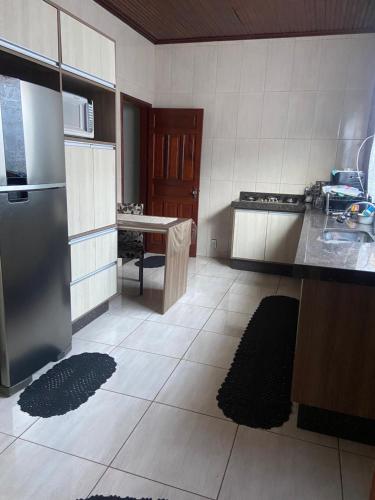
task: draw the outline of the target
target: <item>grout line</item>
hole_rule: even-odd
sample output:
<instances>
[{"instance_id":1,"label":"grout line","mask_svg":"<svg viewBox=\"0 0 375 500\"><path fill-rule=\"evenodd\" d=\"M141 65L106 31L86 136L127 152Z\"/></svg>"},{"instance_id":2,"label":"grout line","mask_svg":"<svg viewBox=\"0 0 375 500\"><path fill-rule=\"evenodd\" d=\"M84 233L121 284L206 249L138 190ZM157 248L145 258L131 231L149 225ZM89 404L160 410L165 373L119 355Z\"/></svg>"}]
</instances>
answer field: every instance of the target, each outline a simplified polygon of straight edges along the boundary
<instances>
[{"instance_id":1,"label":"grout line","mask_svg":"<svg viewBox=\"0 0 375 500\"><path fill-rule=\"evenodd\" d=\"M234 437L230 451L227 461L223 476L221 482L218 493L216 498L219 499L219 498L221 491L225 478L229 464L232 454L236 440L238 433L239 429L239 425L237 425L236 431Z\"/></svg>"},{"instance_id":2,"label":"grout line","mask_svg":"<svg viewBox=\"0 0 375 500\"><path fill-rule=\"evenodd\" d=\"M97 486L109 469L109 465L108 467L107 465L103 473L99 476L98 480L94 483L94 485L86 496L86 499L90 497Z\"/></svg>"}]
</instances>

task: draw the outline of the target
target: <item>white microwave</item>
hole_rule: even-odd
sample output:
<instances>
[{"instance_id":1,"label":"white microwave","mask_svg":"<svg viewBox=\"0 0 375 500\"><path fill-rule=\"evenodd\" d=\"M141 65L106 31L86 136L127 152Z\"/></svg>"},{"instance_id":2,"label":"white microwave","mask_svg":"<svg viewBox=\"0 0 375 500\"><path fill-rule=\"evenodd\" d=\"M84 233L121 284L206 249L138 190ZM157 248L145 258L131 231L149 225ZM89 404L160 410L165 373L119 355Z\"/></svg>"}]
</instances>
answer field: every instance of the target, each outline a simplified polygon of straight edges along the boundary
<instances>
[{"instance_id":1,"label":"white microwave","mask_svg":"<svg viewBox=\"0 0 375 500\"><path fill-rule=\"evenodd\" d=\"M94 138L94 105L92 100L67 92L63 92L63 104L64 126L64 131L65 135L75 136L89 138Z\"/></svg>"}]
</instances>

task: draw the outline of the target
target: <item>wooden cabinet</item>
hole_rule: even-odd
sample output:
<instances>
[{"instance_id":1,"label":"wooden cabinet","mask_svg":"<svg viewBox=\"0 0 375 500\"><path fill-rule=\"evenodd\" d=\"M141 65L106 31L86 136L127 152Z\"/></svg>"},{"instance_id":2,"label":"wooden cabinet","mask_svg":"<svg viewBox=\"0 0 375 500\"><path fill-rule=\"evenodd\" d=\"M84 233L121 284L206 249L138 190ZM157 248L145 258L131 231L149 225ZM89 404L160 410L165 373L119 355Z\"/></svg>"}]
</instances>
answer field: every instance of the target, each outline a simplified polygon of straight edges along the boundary
<instances>
[{"instance_id":1,"label":"wooden cabinet","mask_svg":"<svg viewBox=\"0 0 375 500\"><path fill-rule=\"evenodd\" d=\"M71 281L75 281L112 263L117 261L117 230L111 230L104 233L94 233L82 239L76 241L72 240L71 245Z\"/></svg>"},{"instance_id":2,"label":"wooden cabinet","mask_svg":"<svg viewBox=\"0 0 375 500\"><path fill-rule=\"evenodd\" d=\"M116 263L114 265L71 285L71 313L72 321L75 320L108 299L116 293L117 287L117 272Z\"/></svg>"},{"instance_id":3,"label":"wooden cabinet","mask_svg":"<svg viewBox=\"0 0 375 500\"><path fill-rule=\"evenodd\" d=\"M93 148L93 164L94 186L94 218L95 228L99 228L114 224L116 223L116 193L115 189L116 181L115 154L115 149Z\"/></svg>"},{"instance_id":4,"label":"wooden cabinet","mask_svg":"<svg viewBox=\"0 0 375 500\"><path fill-rule=\"evenodd\" d=\"M231 257L234 258L245 259L264 260L265 254L265 248L268 212L262 211L238 210L234 210L233 227L233 236Z\"/></svg>"},{"instance_id":5,"label":"wooden cabinet","mask_svg":"<svg viewBox=\"0 0 375 500\"><path fill-rule=\"evenodd\" d=\"M65 147L66 182L67 194L68 224L68 231L69 237L95 229L94 216L94 176L92 148L70 145Z\"/></svg>"},{"instance_id":6,"label":"wooden cabinet","mask_svg":"<svg viewBox=\"0 0 375 500\"><path fill-rule=\"evenodd\" d=\"M58 61L58 36L57 9L42 0L0 0L0 39L20 47L41 56L56 62Z\"/></svg>"},{"instance_id":7,"label":"wooden cabinet","mask_svg":"<svg viewBox=\"0 0 375 500\"><path fill-rule=\"evenodd\" d=\"M276 212L269 212L267 224L267 232L265 250L265 261L293 264L295 257L301 230L303 221L303 214L296 213Z\"/></svg>"},{"instance_id":8,"label":"wooden cabinet","mask_svg":"<svg viewBox=\"0 0 375 500\"><path fill-rule=\"evenodd\" d=\"M292 264L294 261L303 221L303 214L299 213L273 212L241 209L235 209L233 212L233 230L231 258L265 261L279 263Z\"/></svg>"},{"instance_id":9,"label":"wooden cabinet","mask_svg":"<svg viewBox=\"0 0 375 500\"><path fill-rule=\"evenodd\" d=\"M115 150L111 147L107 147L92 145L76 145L72 143L66 143L65 151L66 161L66 173L68 216L68 230L69 236L74 236L97 229L116 224L116 181Z\"/></svg>"},{"instance_id":10,"label":"wooden cabinet","mask_svg":"<svg viewBox=\"0 0 375 500\"><path fill-rule=\"evenodd\" d=\"M113 41L65 13L61 11L61 35L62 57L62 63L87 75L115 85L115 45Z\"/></svg>"}]
</instances>

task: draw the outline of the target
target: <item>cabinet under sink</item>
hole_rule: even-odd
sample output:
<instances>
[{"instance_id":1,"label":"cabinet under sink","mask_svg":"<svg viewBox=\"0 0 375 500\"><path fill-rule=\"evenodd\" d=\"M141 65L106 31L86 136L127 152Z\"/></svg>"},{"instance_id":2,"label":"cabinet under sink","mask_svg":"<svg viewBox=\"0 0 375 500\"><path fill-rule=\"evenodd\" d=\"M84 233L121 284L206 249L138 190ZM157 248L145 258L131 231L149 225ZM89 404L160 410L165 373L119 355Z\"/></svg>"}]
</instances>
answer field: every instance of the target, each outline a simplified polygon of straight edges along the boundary
<instances>
[{"instance_id":1,"label":"cabinet under sink","mask_svg":"<svg viewBox=\"0 0 375 500\"><path fill-rule=\"evenodd\" d=\"M302 226L304 214L300 213L282 212L255 210L237 209L233 209L233 221L231 254L231 258L235 259L252 260L288 264L293 264Z\"/></svg>"}]
</instances>

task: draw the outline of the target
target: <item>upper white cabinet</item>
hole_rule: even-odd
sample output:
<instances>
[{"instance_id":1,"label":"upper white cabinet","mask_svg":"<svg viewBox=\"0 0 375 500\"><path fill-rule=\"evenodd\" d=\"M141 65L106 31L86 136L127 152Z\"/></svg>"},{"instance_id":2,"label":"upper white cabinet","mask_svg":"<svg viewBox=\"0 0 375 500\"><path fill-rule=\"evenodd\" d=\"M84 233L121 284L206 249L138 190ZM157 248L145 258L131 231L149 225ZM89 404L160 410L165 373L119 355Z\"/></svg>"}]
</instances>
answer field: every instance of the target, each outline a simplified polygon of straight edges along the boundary
<instances>
[{"instance_id":1,"label":"upper white cabinet","mask_svg":"<svg viewBox=\"0 0 375 500\"><path fill-rule=\"evenodd\" d=\"M301 230L303 219L303 214L297 213L269 212L268 218L266 244L265 261L293 264L295 257Z\"/></svg>"},{"instance_id":2,"label":"upper white cabinet","mask_svg":"<svg viewBox=\"0 0 375 500\"><path fill-rule=\"evenodd\" d=\"M233 215L233 232L231 258L265 261L278 263L293 264L298 244L303 221L303 214L299 213L273 212L235 209Z\"/></svg>"},{"instance_id":3,"label":"upper white cabinet","mask_svg":"<svg viewBox=\"0 0 375 500\"><path fill-rule=\"evenodd\" d=\"M42 0L0 0L0 39L25 49L38 55L56 62L58 61L58 34L57 9Z\"/></svg>"},{"instance_id":4,"label":"upper white cabinet","mask_svg":"<svg viewBox=\"0 0 375 500\"><path fill-rule=\"evenodd\" d=\"M67 14L61 11L61 35L62 57L62 63L89 76L114 84L115 84L115 43L111 40Z\"/></svg>"},{"instance_id":5,"label":"upper white cabinet","mask_svg":"<svg viewBox=\"0 0 375 500\"><path fill-rule=\"evenodd\" d=\"M265 252L265 245L266 237L268 212L244 210L234 210L233 233L232 251L231 256L232 258L264 260Z\"/></svg>"},{"instance_id":6,"label":"upper white cabinet","mask_svg":"<svg viewBox=\"0 0 375 500\"><path fill-rule=\"evenodd\" d=\"M115 148L92 145L80 145L72 143L66 143L65 150L66 178L68 215L68 236L74 236L115 224L116 220L116 183Z\"/></svg>"}]
</instances>

